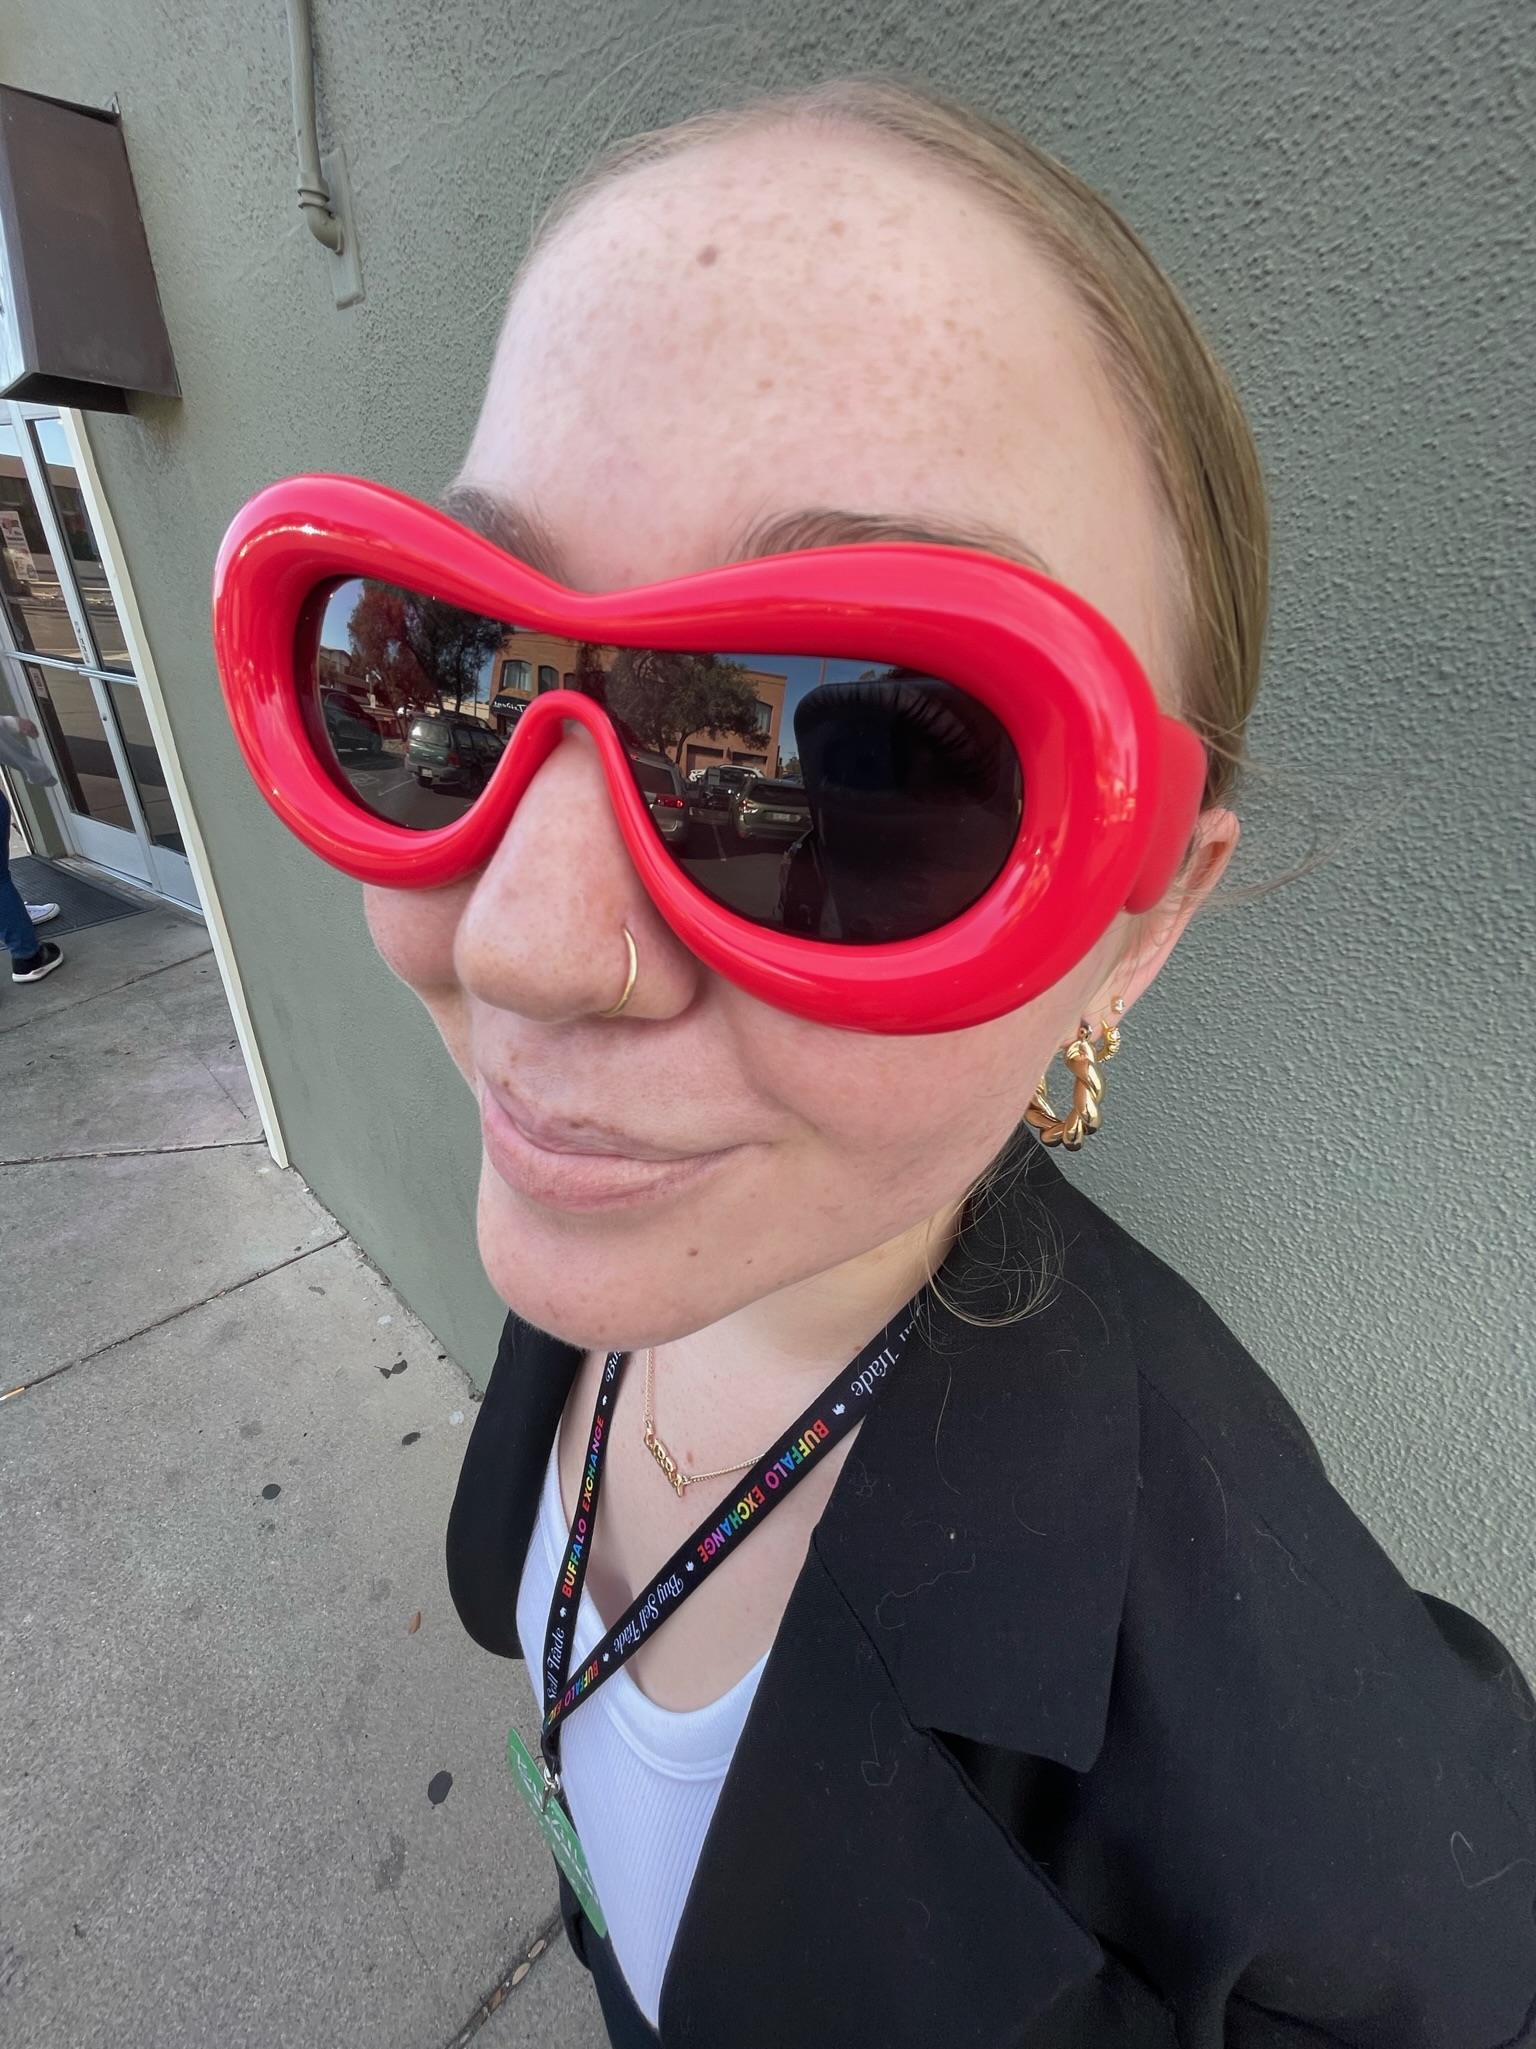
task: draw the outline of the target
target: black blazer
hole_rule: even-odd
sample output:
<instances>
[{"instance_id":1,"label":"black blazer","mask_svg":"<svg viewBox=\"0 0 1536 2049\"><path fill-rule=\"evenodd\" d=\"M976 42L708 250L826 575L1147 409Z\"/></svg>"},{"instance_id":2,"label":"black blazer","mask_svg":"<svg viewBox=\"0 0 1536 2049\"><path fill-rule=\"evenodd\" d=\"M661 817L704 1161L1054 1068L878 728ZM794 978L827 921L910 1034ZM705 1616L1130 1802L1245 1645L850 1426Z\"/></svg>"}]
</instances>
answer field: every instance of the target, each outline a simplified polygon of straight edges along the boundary
<instances>
[{"instance_id":1,"label":"black blazer","mask_svg":"<svg viewBox=\"0 0 1536 2049\"><path fill-rule=\"evenodd\" d=\"M1447 1603L1412 1591L1330 1485L1307 1434L1275 1388L1192 1289L1088 1202L1033 1146L1014 1187L946 1269L948 1284L985 1308L999 1272L1053 1245L1061 1276L1051 1303L1027 1320L983 1330L938 1307L862 1425L787 1607L708 1834L664 1981L659 2030L664 2049L1264 2049L1484 2049L1536 2041L1536 1707L1513 1661L1487 1629ZM475 1425L447 1534L450 1583L464 1625L487 1650L516 1657L515 1600L546 1462L579 1354L512 1318Z\"/></svg>"}]
</instances>

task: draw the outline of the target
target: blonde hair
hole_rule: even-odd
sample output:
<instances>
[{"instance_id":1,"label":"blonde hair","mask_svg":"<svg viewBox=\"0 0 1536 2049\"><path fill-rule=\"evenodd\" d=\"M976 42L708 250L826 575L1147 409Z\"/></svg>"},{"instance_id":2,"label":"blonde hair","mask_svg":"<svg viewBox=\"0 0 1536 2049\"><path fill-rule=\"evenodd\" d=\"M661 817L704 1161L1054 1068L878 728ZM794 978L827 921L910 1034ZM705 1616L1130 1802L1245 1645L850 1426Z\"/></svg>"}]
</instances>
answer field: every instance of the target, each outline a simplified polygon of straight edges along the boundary
<instances>
[{"instance_id":1,"label":"blonde hair","mask_svg":"<svg viewBox=\"0 0 1536 2049\"><path fill-rule=\"evenodd\" d=\"M803 122L864 130L902 143L985 196L1053 266L1085 312L1125 406L1142 438L1170 520L1183 578L1180 711L1204 736L1208 748L1207 805L1227 794L1242 759L1244 730L1258 687L1268 596L1268 515L1258 452L1234 389L1174 287L1132 230L1104 198L1049 155L998 122L927 92L889 82L849 78L703 115L612 145L556 199L534 237L529 259L593 196L635 170L742 133Z\"/></svg>"}]
</instances>

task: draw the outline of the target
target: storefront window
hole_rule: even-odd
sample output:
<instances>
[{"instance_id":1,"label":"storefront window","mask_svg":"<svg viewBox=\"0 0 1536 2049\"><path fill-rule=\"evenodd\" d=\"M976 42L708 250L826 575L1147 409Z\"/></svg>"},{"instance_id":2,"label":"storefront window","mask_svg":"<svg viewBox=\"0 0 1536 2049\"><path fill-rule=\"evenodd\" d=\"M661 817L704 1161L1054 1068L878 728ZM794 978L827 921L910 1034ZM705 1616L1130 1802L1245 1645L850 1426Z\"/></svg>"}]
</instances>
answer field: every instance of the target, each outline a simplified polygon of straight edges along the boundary
<instances>
[{"instance_id":1,"label":"storefront window","mask_svg":"<svg viewBox=\"0 0 1536 2049\"><path fill-rule=\"evenodd\" d=\"M135 683L112 680L107 686L150 836L154 844L183 855L185 849L139 687Z\"/></svg>"},{"instance_id":2,"label":"storefront window","mask_svg":"<svg viewBox=\"0 0 1536 2049\"><path fill-rule=\"evenodd\" d=\"M100 663L104 668L130 670L131 665L121 625L89 519L72 456L59 420L42 417L33 426L71 558L77 586L84 604Z\"/></svg>"},{"instance_id":3,"label":"storefront window","mask_svg":"<svg viewBox=\"0 0 1536 2049\"><path fill-rule=\"evenodd\" d=\"M0 659L21 695L23 677L57 782L37 800L50 810L65 852L187 904L198 901L141 678L136 671L109 571L110 524L97 501L87 445L77 439L68 415L13 401L0 404Z\"/></svg>"},{"instance_id":4,"label":"storefront window","mask_svg":"<svg viewBox=\"0 0 1536 2049\"><path fill-rule=\"evenodd\" d=\"M59 574L25 472L17 431L13 425L0 423L0 596L19 649L79 662L83 655L70 621Z\"/></svg>"},{"instance_id":5,"label":"storefront window","mask_svg":"<svg viewBox=\"0 0 1536 2049\"><path fill-rule=\"evenodd\" d=\"M116 769L111 748L88 678L57 670L28 667L28 678L70 806L79 815L132 833L135 829L131 810Z\"/></svg>"}]
</instances>

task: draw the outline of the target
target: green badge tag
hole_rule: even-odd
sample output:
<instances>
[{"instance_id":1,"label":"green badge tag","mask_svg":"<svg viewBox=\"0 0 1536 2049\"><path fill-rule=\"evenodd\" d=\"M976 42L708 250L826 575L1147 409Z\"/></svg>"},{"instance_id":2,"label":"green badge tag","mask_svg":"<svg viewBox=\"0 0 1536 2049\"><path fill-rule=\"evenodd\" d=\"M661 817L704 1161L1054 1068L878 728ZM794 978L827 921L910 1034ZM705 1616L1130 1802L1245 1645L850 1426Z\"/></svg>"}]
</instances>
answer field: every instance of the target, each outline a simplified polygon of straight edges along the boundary
<instances>
[{"instance_id":1,"label":"green badge tag","mask_svg":"<svg viewBox=\"0 0 1536 2049\"><path fill-rule=\"evenodd\" d=\"M508 1761L513 1778L561 1869L577 1897L586 1918L600 1939L607 1937L607 1926L577 1832L557 1799L546 1787L541 1764L530 1752L514 1727L508 1732Z\"/></svg>"}]
</instances>

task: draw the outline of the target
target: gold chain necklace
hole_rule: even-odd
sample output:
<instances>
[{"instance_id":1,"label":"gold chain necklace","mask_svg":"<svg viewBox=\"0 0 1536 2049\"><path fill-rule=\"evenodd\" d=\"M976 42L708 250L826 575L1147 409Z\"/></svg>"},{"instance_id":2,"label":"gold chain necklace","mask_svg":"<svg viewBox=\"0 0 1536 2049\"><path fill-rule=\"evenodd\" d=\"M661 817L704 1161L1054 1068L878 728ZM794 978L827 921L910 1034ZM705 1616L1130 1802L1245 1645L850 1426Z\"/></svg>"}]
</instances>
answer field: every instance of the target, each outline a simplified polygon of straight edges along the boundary
<instances>
[{"instance_id":1,"label":"gold chain necklace","mask_svg":"<svg viewBox=\"0 0 1536 2049\"><path fill-rule=\"evenodd\" d=\"M644 1445L681 1500L689 1486L733 1475L749 1470L764 1454L737 1464L701 1473L686 1473L657 1433L654 1425L652 1392L653 1388L654 1346L647 1350L644 1396Z\"/></svg>"}]
</instances>

